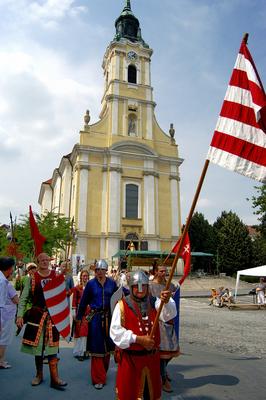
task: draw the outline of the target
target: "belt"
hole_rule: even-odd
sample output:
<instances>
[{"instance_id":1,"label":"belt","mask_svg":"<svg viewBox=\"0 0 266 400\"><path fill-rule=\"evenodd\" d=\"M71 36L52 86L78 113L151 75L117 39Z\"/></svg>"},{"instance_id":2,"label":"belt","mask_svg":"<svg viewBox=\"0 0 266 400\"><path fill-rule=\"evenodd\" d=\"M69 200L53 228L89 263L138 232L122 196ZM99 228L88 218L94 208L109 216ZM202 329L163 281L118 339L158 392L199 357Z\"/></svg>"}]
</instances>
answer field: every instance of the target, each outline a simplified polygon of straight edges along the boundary
<instances>
[{"instance_id":1,"label":"belt","mask_svg":"<svg viewBox=\"0 0 266 400\"><path fill-rule=\"evenodd\" d=\"M122 351L128 353L126 354L137 356L152 355L158 352L158 349L153 349L151 350L124 350Z\"/></svg>"}]
</instances>

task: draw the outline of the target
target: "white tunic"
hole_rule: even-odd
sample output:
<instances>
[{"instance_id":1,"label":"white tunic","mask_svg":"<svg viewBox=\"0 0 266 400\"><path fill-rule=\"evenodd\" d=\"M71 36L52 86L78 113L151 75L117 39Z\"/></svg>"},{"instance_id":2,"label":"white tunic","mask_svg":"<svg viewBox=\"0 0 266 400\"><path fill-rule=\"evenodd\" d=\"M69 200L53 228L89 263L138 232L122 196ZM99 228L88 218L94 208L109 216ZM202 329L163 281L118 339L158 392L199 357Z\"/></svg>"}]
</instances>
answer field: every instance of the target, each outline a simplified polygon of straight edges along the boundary
<instances>
[{"instance_id":1,"label":"white tunic","mask_svg":"<svg viewBox=\"0 0 266 400\"><path fill-rule=\"evenodd\" d=\"M131 330L127 330L121 326L121 315L120 308L119 304L116 304L112 317L110 329L110 336L113 341L115 345L122 349L128 348L131 344L136 342L136 336ZM161 321L165 322L174 318L177 314L176 306L174 300L170 298L169 302L163 306L160 316ZM161 299L157 298L155 304L156 311L160 305L160 300Z\"/></svg>"}]
</instances>

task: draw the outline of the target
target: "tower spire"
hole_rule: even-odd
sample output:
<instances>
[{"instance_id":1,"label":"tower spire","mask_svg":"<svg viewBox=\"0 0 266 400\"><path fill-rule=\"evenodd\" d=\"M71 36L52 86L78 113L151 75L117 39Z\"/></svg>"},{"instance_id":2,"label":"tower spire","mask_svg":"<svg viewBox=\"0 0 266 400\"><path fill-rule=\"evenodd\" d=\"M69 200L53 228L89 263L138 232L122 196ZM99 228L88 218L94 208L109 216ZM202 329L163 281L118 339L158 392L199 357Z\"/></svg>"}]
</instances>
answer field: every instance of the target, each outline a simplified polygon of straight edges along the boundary
<instances>
[{"instance_id":1,"label":"tower spire","mask_svg":"<svg viewBox=\"0 0 266 400\"><path fill-rule=\"evenodd\" d=\"M124 8L124 11L129 10L127 11L131 11L131 4L130 0L126 0L125 2L126 4Z\"/></svg>"},{"instance_id":2,"label":"tower spire","mask_svg":"<svg viewBox=\"0 0 266 400\"><path fill-rule=\"evenodd\" d=\"M124 7L120 15L115 22L116 34L114 40L119 41L123 39L126 39L132 42L140 42L145 47L149 47L142 38L141 33L141 29L139 24L139 20L134 15L131 8L131 0L125 0Z\"/></svg>"}]
</instances>

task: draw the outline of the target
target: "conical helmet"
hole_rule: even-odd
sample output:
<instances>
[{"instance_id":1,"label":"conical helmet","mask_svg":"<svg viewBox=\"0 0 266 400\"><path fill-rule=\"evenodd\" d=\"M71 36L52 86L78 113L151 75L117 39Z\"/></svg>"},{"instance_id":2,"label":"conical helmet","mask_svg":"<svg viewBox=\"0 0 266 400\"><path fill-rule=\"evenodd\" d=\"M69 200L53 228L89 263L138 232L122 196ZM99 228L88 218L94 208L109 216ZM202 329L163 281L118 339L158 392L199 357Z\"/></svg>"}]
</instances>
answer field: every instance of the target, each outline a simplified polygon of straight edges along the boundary
<instances>
[{"instance_id":1,"label":"conical helmet","mask_svg":"<svg viewBox=\"0 0 266 400\"><path fill-rule=\"evenodd\" d=\"M138 285L138 291L141 292L143 291L142 285L148 285L149 283L149 279L147 275L146 275L144 271L138 270L140 271L135 271L130 273L129 280L129 286L131 291L132 286L137 285Z\"/></svg>"}]
</instances>

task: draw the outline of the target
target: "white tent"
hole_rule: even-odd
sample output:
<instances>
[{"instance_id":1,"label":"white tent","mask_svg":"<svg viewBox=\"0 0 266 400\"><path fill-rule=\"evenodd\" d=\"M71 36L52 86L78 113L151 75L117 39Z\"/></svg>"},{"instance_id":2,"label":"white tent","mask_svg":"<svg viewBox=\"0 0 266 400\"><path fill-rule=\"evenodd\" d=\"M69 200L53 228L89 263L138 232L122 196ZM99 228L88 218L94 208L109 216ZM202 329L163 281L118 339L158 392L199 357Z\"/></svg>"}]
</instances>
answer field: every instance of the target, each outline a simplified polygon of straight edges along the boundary
<instances>
[{"instance_id":1,"label":"white tent","mask_svg":"<svg viewBox=\"0 0 266 400\"><path fill-rule=\"evenodd\" d=\"M266 277L266 265L262 266L243 270L241 270L237 272L237 276L235 290L235 299L237 295L238 284L239 286L240 275L253 276L262 277Z\"/></svg>"}]
</instances>

